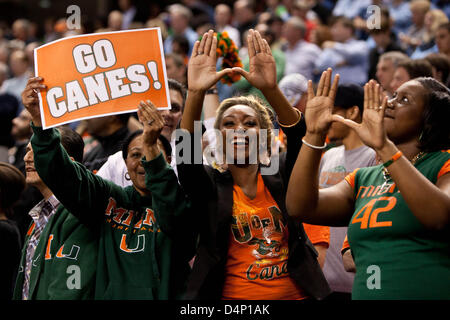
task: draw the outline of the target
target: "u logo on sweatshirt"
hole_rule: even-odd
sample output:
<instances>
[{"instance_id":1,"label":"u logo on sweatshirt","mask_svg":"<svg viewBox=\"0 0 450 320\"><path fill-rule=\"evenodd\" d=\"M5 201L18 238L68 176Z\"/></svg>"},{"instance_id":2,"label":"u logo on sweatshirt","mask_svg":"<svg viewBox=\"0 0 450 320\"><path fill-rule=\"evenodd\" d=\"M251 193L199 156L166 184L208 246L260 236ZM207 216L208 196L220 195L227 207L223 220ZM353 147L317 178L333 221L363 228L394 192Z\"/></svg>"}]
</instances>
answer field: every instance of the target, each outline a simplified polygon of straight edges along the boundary
<instances>
[{"instance_id":1,"label":"u logo on sweatshirt","mask_svg":"<svg viewBox=\"0 0 450 320\"><path fill-rule=\"evenodd\" d=\"M142 234L138 235L136 248L132 249L128 248L127 241L126 242L127 236L126 234L122 234L122 236L120 244L120 249L125 252L128 253L136 253L144 251L145 247L145 236Z\"/></svg>"}]
</instances>

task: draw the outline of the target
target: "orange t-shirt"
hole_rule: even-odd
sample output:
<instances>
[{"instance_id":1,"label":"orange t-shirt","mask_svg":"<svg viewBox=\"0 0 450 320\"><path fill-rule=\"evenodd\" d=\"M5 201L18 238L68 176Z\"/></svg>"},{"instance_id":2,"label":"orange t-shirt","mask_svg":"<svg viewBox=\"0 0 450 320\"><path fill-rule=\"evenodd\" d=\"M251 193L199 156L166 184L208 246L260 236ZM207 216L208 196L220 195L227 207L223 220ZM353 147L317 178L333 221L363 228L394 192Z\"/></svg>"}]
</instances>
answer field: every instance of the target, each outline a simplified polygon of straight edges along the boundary
<instances>
[{"instance_id":1,"label":"orange t-shirt","mask_svg":"<svg viewBox=\"0 0 450 320\"><path fill-rule=\"evenodd\" d=\"M228 255L225 270L225 278L222 299L264 300L287 300L306 299L306 295L289 275L287 270L288 252L288 229L281 212L265 185L260 174L258 173L257 192L255 199L248 198L236 184L233 191L233 210Z\"/></svg>"},{"instance_id":2,"label":"orange t-shirt","mask_svg":"<svg viewBox=\"0 0 450 320\"><path fill-rule=\"evenodd\" d=\"M318 245L320 244L326 246L327 248L329 247L330 237L330 226L313 225L305 223L303 223L303 225L305 232L313 245Z\"/></svg>"}]
</instances>

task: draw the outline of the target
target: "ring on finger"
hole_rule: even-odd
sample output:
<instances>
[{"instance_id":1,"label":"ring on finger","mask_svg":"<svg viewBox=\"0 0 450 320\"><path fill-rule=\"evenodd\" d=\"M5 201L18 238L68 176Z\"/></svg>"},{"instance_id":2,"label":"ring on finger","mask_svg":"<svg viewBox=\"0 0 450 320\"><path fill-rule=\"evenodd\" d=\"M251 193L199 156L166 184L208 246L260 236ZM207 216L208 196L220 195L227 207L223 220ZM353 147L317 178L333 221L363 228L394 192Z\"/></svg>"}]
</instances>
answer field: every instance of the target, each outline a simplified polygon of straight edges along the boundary
<instances>
[{"instance_id":1,"label":"ring on finger","mask_svg":"<svg viewBox=\"0 0 450 320\"><path fill-rule=\"evenodd\" d=\"M198 55L202 55L204 53L202 52L198 52Z\"/></svg>"},{"instance_id":2,"label":"ring on finger","mask_svg":"<svg viewBox=\"0 0 450 320\"><path fill-rule=\"evenodd\" d=\"M147 123L148 125L152 125L153 124L155 120L153 119L149 120Z\"/></svg>"}]
</instances>

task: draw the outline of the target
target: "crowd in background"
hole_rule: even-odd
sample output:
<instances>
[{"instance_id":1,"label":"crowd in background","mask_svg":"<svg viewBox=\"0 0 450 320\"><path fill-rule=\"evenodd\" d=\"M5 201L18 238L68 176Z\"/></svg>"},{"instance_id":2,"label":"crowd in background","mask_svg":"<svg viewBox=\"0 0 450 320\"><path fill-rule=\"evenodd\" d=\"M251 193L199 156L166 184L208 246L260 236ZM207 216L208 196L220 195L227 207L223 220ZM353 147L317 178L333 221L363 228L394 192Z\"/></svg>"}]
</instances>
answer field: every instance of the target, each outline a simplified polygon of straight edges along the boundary
<instances>
[{"instance_id":1,"label":"crowd in background","mask_svg":"<svg viewBox=\"0 0 450 320\"><path fill-rule=\"evenodd\" d=\"M33 50L41 45L60 38L92 32L105 32L154 27L159 27L163 40L167 77L176 81L172 85L180 94L171 96L172 110L163 112L167 140L173 144L170 135L179 123L184 108L183 91L188 85L188 65L196 40L210 29L227 33L237 47L245 70L249 70L250 59L247 38L250 29L257 30L270 46L276 65L276 78L282 91L292 106L304 112L306 104L307 81L311 79L316 87L323 72L330 68L340 76L340 85L345 85L339 105L343 107L362 92L351 85L361 86L374 78L381 86L384 93L390 98L402 84L417 77L432 77L448 87L450 79L450 0L358 0L268 0L264 1L240 0L210 6L207 1L187 0L166 6L154 4L151 13L139 12L132 0L118 0L118 9L110 12L106 19L94 16L88 25L95 27L91 31L82 23L81 28L69 30L64 17L35 21L19 18L10 25L3 23L0 27L0 162L9 163L26 175L26 165L24 159L32 133L31 116L22 103L22 94L30 78L34 76L34 63ZM82 136L85 144L83 164L94 173L100 170L109 157L122 150L121 142L141 127L135 115L127 114L77 122L69 125ZM7 219L16 221L19 231L10 241L23 244L31 219L28 212L43 198L38 189L29 184L14 208L14 214L6 214ZM252 94L264 99L264 94L243 77L230 85L218 82L215 88L219 102L229 97ZM354 277L346 275L344 280L339 280L333 290L348 295ZM331 247L329 233L326 241L318 240L316 249L320 252L321 242L327 248ZM334 245L333 250L341 250L343 231ZM19 261L11 261L7 272L12 273ZM366 167L376 160L371 152ZM327 270L326 275L333 276L334 270ZM342 137L337 136L336 143L341 144ZM130 182L122 176L123 184ZM219 58L217 65L219 71L221 63ZM318 231L321 235L330 231ZM118 162L123 158L118 154Z\"/></svg>"}]
</instances>

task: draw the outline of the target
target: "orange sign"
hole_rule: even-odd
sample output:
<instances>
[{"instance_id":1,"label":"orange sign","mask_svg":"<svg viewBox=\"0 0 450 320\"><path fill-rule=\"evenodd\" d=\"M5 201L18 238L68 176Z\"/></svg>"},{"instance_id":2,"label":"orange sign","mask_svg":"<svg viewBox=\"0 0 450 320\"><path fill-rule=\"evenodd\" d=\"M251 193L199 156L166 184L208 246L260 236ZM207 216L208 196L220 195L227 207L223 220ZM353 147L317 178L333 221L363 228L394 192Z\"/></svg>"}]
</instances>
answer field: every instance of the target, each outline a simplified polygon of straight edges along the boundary
<instances>
[{"instance_id":1,"label":"orange sign","mask_svg":"<svg viewBox=\"0 0 450 320\"><path fill-rule=\"evenodd\" d=\"M141 100L151 100L159 109L170 109L170 104L161 34L159 28L144 29L83 35L60 39L42 46L35 49L35 75L42 77L47 88L39 93L41 118L44 129L84 119L136 111Z\"/></svg>"}]
</instances>

